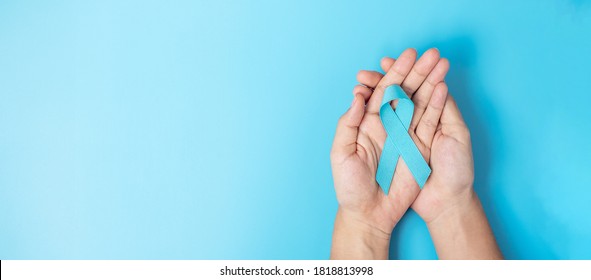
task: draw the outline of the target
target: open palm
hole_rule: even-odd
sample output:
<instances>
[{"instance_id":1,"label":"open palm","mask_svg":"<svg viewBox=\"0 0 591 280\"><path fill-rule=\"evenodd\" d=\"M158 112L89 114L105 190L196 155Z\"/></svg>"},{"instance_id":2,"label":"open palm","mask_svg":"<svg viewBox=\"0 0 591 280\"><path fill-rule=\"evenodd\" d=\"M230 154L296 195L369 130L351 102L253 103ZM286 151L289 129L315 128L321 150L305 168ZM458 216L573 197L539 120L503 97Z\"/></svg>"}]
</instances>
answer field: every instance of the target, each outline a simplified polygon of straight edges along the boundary
<instances>
[{"instance_id":1,"label":"open palm","mask_svg":"<svg viewBox=\"0 0 591 280\"><path fill-rule=\"evenodd\" d=\"M420 109L427 99L428 94L420 93L420 91L412 97L419 112L415 112L409 132L415 143L432 168L432 172L424 187L420 192L418 187L403 161L399 161L393 181L393 186L398 185L397 189L417 194L416 199L411 207L427 222L434 219L448 207L453 206L453 198L461 198L470 194L474 178L474 173L472 152L469 131L452 96L448 95L445 101L445 105L439 122L427 123L422 127L436 128L434 137L419 137L423 134L417 124L421 122L417 117L417 113L421 113ZM362 71L358 77L359 82L370 87L377 87L384 76L378 73L369 71ZM430 75L443 77L444 75L438 74L437 66ZM428 78L421 88L429 86L432 82ZM430 118L420 118L424 120L430 120ZM391 201L391 203L399 203L399 201ZM361 92L365 94L372 94L369 92ZM417 132L413 134L413 127ZM360 88L359 91L368 91ZM382 67L387 68L388 64Z\"/></svg>"},{"instance_id":2,"label":"open palm","mask_svg":"<svg viewBox=\"0 0 591 280\"><path fill-rule=\"evenodd\" d=\"M454 198L462 197L471 191L474 178L474 168L469 130L465 124L458 108L452 97L448 95L448 99L444 108L438 128L432 143L430 164L432 168L432 174L412 206L412 207L427 223L434 219L448 207L453 207L453 202Z\"/></svg>"},{"instance_id":3,"label":"open palm","mask_svg":"<svg viewBox=\"0 0 591 280\"><path fill-rule=\"evenodd\" d=\"M438 51L433 49L426 52L417 63L415 50L408 50L402 53L398 60L384 60L382 67L389 72L384 76L377 72L362 71L358 78L362 83L375 89L375 92L366 87L355 87L355 97L350 109L340 119L331 154L331 161L336 192L341 210L354 214L360 220L371 225L388 234L417 197L420 190L413 177L403 160L399 160L389 193L385 194L377 184L375 177L380 156L387 136L381 123L378 112L385 88L394 84L402 86L416 104L414 114L409 133L427 161L430 157L430 147L446 100L447 88L441 82L449 67L446 60L440 60Z\"/></svg>"}]
</instances>

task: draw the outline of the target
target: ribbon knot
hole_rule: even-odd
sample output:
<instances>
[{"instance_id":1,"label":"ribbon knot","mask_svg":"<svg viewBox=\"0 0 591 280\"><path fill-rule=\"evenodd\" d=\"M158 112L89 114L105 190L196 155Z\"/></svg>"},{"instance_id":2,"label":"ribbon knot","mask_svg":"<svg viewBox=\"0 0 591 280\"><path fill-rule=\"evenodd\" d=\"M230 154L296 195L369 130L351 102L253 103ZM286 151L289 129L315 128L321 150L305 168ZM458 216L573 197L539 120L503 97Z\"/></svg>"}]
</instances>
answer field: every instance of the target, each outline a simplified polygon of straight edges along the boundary
<instances>
[{"instance_id":1,"label":"ribbon knot","mask_svg":"<svg viewBox=\"0 0 591 280\"><path fill-rule=\"evenodd\" d=\"M380 118L387 135L381 155L376 175L376 180L387 195L389 190L399 157L403 157L402 158L410 170L418 185L422 188L427 180L431 172L430 168L410 136L408 130L414 111L414 105L399 85L391 85L385 90L380 109ZM399 100L395 110L391 107L390 102L394 100Z\"/></svg>"}]
</instances>

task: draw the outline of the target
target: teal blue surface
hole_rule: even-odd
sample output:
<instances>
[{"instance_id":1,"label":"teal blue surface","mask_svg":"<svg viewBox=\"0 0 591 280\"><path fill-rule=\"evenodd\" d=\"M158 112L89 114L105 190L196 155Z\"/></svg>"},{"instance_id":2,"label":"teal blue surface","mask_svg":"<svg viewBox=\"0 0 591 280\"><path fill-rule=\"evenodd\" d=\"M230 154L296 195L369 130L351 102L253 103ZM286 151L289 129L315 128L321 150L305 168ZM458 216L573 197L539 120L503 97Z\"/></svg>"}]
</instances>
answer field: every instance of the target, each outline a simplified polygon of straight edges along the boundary
<instances>
[{"instance_id":1,"label":"teal blue surface","mask_svg":"<svg viewBox=\"0 0 591 280\"><path fill-rule=\"evenodd\" d=\"M358 69L377 69L381 56L397 56L404 48L415 47L421 52L436 46L452 63L447 81L471 130L476 168L476 186L505 257L520 259L591 259L591 149L588 142L591 137L591 3L587 1L354 1L296 1L289 3L282 1L5 1L0 1L0 259L328 259L336 203L328 156L337 119L350 105ZM409 212L395 230L390 257L408 259L437 257L425 226L414 212Z\"/></svg>"}]
</instances>

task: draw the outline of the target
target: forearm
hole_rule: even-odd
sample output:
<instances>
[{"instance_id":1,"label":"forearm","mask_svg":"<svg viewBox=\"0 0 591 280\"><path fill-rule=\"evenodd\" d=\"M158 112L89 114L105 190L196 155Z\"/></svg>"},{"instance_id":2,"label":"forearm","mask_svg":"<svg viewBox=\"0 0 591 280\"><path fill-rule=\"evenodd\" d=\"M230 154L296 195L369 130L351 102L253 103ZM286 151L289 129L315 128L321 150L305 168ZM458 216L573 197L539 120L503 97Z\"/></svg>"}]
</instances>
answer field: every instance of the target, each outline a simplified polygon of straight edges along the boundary
<instances>
[{"instance_id":1,"label":"forearm","mask_svg":"<svg viewBox=\"0 0 591 280\"><path fill-rule=\"evenodd\" d=\"M442 259L502 259L503 257L497 245L493 234L477 194L472 189L456 201L448 208L427 224L439 258Z\"/></svg>"},{"instance_id":2,"label":"forearm","mask_svg":"<svg viewBox=\"0 0 591 280\"><path fill-rule=\"evenodd\" d=\"M336 216L330 258L333 259L388 259L390 239L390 233L385 232L370 225L360 217L340 208L339 209Z\"/></svg>"}]
</instances>

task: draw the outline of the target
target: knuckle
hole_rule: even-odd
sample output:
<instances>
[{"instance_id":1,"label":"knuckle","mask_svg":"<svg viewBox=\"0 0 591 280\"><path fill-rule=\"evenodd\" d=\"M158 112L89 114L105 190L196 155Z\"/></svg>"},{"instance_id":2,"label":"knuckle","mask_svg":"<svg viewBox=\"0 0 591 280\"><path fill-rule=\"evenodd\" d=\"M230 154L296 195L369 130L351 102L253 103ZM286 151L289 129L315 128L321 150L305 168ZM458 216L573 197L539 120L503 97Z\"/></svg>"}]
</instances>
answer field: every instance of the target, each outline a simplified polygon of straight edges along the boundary
<instances>
[{"instance_id":1,"label":"knuckle","mask_svg":"<svg viewBox=\"0 0 591 280\"><path fill-rule=\"evenodd\" d=\"M383 91L388 87L385 83L381 83L376 86L376 91Z\"/></svg>"},{"instance_id":2,"label":"knuckle","mask_svg":"<svg viewBox=\"0 0 591 280\"><path fill-rule=\"evenodd\" d=\"M406 77L408 73L405 73L402 71L397 67L392 67L391 69L391 73L396 76L402 77Z\"/></svg>"},{"instance_id":3,"label":"knuckle","mask_svg":"<svg viewBox=\"0 0 591 280\"><path fill-rule=\"evenodd\" d=\"M423 120L423 124L425 127L432 128L436 127L436 123L431 119L427 118Z\"/></svg>"}]
</instances>

